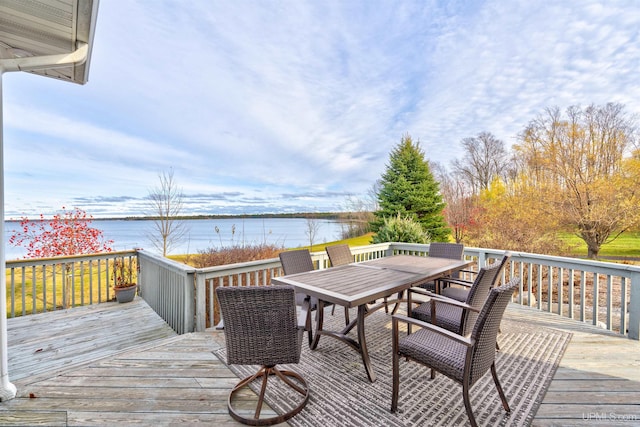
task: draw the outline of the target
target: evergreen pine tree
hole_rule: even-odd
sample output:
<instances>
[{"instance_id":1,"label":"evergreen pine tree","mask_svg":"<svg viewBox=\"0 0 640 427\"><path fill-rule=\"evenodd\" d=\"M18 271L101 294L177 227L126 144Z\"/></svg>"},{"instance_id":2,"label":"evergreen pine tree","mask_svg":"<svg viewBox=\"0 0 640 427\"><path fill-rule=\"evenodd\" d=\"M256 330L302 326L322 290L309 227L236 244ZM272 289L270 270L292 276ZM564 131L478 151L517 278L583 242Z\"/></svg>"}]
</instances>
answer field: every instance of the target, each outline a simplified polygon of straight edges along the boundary
<instances>
[{"instance_id":1,"label":"evergreen pine tree","mask_svg":"<svg viewBox=\"0 0 640 427\"><path fill-rule=\"evenodd\" d=\"M410 136L406 134L390 154L390 159L385 172L382 176L378 196L380 209L374 213L375 217L371 224L373 230L377 231L383 224L385 218L401 216L410 218L419 223L432 241L448 241L451 232L446 223L443 214L445 205L439 190L439 183L435 180L418 142L414 144Z\"/></svg>"}]
</instances>

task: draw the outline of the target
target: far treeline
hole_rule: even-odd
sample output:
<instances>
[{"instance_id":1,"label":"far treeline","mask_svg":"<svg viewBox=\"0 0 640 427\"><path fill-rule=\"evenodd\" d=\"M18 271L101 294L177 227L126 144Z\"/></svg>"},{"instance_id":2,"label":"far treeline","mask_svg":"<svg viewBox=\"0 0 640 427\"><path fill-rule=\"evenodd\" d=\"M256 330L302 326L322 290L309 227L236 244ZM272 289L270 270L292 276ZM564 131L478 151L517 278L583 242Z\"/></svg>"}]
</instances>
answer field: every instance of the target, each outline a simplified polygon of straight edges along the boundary
<instances>
[{"instance_id":1,"label":"far treeline","mask_svg":"<svg viewBox=\"0 0 640 427\"><path fill-rule=\"evenodd\" d=\"M232 214L190 215L181 215L173 217L176 220L188 220L211 219L259 219L282 218L304 218L313 219L336 220L353 220L353 212L300 212L298 213L275 213L253 214ZM150 216L132 216L121 218L101 218L101 220L156 220L162 217L152 215Z\"/></svg>"}]
</instances>

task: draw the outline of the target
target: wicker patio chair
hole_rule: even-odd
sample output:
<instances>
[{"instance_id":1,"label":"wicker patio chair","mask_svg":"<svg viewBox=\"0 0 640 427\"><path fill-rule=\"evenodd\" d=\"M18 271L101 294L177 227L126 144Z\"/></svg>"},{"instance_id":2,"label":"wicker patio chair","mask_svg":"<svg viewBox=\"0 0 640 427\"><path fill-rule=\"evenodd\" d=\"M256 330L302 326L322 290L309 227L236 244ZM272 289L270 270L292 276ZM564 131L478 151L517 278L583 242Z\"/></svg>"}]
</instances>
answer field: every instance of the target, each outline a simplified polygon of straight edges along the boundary
<instances>
[{"instance_id":1,"label":"wicker patio chair","mask_svg":"<svg viewBox=\"0 0 640 427\"><path fill-rule=\"evenodd\" d=\"M334 245L326 246L325 249L329 258L330 262L332 266L336 266L348 264L354 262L354 258L348 245L349 244L338 244Z\"/></svg>"},{"instance_id":2,"label":"wicker patio chair","mask_svg":"<svg viewBox=\"0 0 640 427\"><path fill-rule=\"evenodd\" d=\"M306 272L314 270L313 260L312 259L310 253L307 249L300 249L296 250L281 252L279 256L284 274L287 275ZM307 313L306 325L305 328L308 332L308 340L310 347L313 341L313 337L311 317L311 312L318 309L318 299L315 297L310 297L310 302L309 309ZM302 305L307 296L308 295L296 292L296 304L300 306ZM329 303L325 303L325 306L330 305Z\"/></svg>"},{"instance_id":3,"label":"wicker patio chair","mask_svg":"<svg viewBox=\"0 0 640 427\"><path fill-rule=\"evenodd\" d=\"M258 372L241 380L231 391L228 398L228 409L231 416L237 421L251 425L271 425L284 422L300 412L307 403L309 396L309 389L304 379L298 374L292 371L278 369L277 364L299 363L306 313L301 315L301 322L297 319L294 289L289 286L275 286L218 287L216 291L223 320L228 364L260 365ZM298 399L292 397L293 403L287 402L293 408L284 414L260 419L261 411L265 396L268 392L267 381L272 374L279 379L300 395ZM254 415L250 418L243 415L234 406L234 396L242 389L257 379L262 379L262 385ZM243 400L241 404L245 413L247 403Z\"/></svg>"},{"instance_id":4,"label":"wicker patio chair","mask_svg":"<svg viewBox=\"0 0 640 427\"><path fill-rule=\"evenodd\" d=\"M332 267L349 264L353 262L354 260L353 256L348 245L349 244L338 244L336 245L326 246L325 249L329 258ZM345 317L345 324L347 325L350 323L349 312L347 307L344 307ZM332 314L334 314L335 308L335 304L332 310Z\"/></svg>"},{"instance_id":5,"label":"wicker patio chair","mask_svg":"<svg viewBox=\"0 0 640 427\"><path fill-rule=\"evenodd\" d=\"M465 301L461 302L435 294L419 288L412 288L408 294L408 311L412 317L424 322L428 322L460 335L468 335L476 321L478 312L484 303L490 290L494 285L504 264L500 262L496 262L480 269L477 274L474 282L470 288ZM422 294L431 297L428 301L420 303L417 308L413 308L412 294L416 293ZM471 307L475 310L466 310L465 307Z\"/></svg>"},{"instance_id":6,"label":"wicker patio chair","mask_svg":"<svg viewBox=\"0 0 640 427\"><path fill-rule=\"evenodd\" d=\"M473 283L474 282L451 277L452 278L445 278L441 279L441 282L449 285L441 290L440 294L449 298L455 299L459 301L464 301L467 299L469 290ZM501 267L499 273L504 269L511 256L511 252L505 252L501 261Z\"/></svg>"},{"instance_id":7,"label":"wicker patio chair","mask_svg":"<svg viewBox=\"0 0 640 427\"><path fill-rule=\"evenodd\" d=\"M439 242L430 242L428 254L431 257L435 257L451 259L462 259L464 249L464 245L462 244ZM440 293L440 279L428 282L419 285L420 287L436 293ZM455 278L459 278L459 272L455 271L450 277Z\"/></svg>"},{"instance_id":8,"label":"wicker patio chair","mask_svg":"<svg viewBox=\"0 0 640 427\"><path fill-rule=\"evenodd\" d=\"M464 247L462 244L447 243L441 242L430 242L428 254L431 257L435 257L451 259L462 259ZM409 290L409 294L412 290L419 289L424 289L432 293L439 293L440 291L439 279L435 279L437 280L421 283ZM398 301L394 306L391 314L396 314L399 307L399 302L403 299L404 291L403 291L398 294ZM458 277L459 273L458 270L449 277Z\"/></svg>"},{"instance_id":9,"label":"wicker patio chair","mask_svg":"<svg viewBox=\"0 0 640 427\"><path fill-rule=\"evenodd\" d=\"M401 357L421 363L461 384L464 403L467 415L472 426L478 426L473 413L469 392L472 386L490 370L504 409L509 414L510 408L497 376L495 361L495 350L496 338L505 309L520 281L517 276L505 285L491 290L478 316L470 337L459 336L437 326L404 316L394 315L392 319L392 349L393 353L392 372L392 395L391 412L397 412L399 389L399 361ZM400 321L422 327L413 334L405 335L398 330Z\"/></svg>"}]
</instances>

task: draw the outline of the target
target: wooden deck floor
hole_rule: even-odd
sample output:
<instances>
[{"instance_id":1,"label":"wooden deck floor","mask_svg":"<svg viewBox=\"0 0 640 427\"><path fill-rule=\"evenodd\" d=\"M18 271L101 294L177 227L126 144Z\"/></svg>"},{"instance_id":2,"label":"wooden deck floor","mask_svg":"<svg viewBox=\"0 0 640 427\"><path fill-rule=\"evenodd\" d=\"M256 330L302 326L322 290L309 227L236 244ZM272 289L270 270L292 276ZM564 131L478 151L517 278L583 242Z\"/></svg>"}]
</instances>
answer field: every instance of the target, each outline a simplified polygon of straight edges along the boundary
<instances>
[{"instance_id":1,"label":"wooden deck floor","mask_svg":"<svg viewBox=\"0 0 640 427\"><path fill-rule=\"evenodd\" d=\"M7 426L176 425L203 423L211 425L239 425L229 417L226 407L227 393L237 379L211 352L223 345L223 335L216 331L178 336L140 299L130 304L108 304L9 320L9 378L19 388L16 399L0 403L0 425ZM508 317L524 319L531 323L568 330L574 334L556 375L533 424L539 426L562 425L640 425L640 343L580 323L512 305L507 312Z\"/></svg>"}]
</instances>

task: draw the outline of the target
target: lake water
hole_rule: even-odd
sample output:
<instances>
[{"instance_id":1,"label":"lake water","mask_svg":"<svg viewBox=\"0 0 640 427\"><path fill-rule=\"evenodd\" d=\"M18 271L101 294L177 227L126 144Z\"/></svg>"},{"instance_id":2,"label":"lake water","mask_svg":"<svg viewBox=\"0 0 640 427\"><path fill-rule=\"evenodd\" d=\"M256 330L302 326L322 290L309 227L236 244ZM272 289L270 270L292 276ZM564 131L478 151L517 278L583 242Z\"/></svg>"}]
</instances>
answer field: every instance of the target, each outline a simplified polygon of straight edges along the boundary
<instances>
[{"instance_id":1,"label":"lake water","mask_svg":"<svg viewBox=\"0 0 640 427\"><path fill-rule=\"evenodd\" d=\"M226 219L199 219L183 221L186 231L184 239L169 254L195 253L210 248L228 247L237 244L259 244L263 243L290 248L309 245L308 220L301 218L230 218ZM91 226L103 231L104 238L115 241L112 246L114 250L124 250L140 248L150 252L161 253L154 246L150 237L155 235L153 220L101 220L93 219ZM316 232L313 244L329 242L341 239L341 233L345 224L334 220L314 220ZM19 228L19 222L5 222L5 247L7 260L22 258L27 252L22 248L9 245L8 240L15 229Z\"/></svg>"}]
</instances>

